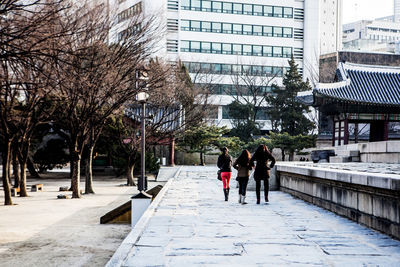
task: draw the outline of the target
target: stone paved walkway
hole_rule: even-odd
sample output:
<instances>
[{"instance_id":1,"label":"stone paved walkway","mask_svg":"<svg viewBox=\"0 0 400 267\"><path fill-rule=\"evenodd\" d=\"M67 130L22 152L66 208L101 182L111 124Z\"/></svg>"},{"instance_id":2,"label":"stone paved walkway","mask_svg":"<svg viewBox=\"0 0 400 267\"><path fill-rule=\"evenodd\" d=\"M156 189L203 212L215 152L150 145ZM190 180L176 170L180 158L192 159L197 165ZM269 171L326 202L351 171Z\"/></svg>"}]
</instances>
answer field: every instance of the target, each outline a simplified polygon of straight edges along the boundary
<instances>
[{"instance_id":1,"label":"stone paved walkway","mask_svg":"<svg viewBox=\"0 0 400 267\"><path fill-rule=\"evenodd\" d=\"M222 186L215 177L216 168L184 167L178 176L172 183L141 236L125 257L122 266L319 266L400 266L400 242L341 217L280 192L270 192L270 204L255 205L255 192L248 192L248 205L238 205L237 200L237 192L234 179L231 183L231 197L228 203L223 200Z\"/></svg>"}]
</instances>

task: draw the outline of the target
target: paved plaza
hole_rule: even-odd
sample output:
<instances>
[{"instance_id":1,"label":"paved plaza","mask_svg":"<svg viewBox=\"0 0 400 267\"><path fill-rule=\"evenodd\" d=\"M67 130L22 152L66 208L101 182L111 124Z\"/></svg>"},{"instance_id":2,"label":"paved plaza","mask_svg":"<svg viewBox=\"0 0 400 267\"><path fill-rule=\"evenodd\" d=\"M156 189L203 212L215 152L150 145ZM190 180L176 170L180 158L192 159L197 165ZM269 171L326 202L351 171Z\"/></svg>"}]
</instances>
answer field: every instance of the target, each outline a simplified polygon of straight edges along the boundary
<instances>
[{"instance_id":1,"label":"paved plaza","mask_svg":"<svg viewBox=\"0 0 400 267\"><path fill-rule=\"evenodd\" d=\"M255 192L248 192L247 200L250 204L244 205L238 204L236 182L233 177L231 184L230 202L224 202L221 182L216 179L216 168L206 167L183 167L173 180L169 181L160 202L153 206L154 210L149 217L147 223L140 225L128 237L109 263L110 266L258 266L400 266L400 242L318 207L312 205L279 191L271 192L269 204L256 205Z\"/></svg>"}]
</instances>

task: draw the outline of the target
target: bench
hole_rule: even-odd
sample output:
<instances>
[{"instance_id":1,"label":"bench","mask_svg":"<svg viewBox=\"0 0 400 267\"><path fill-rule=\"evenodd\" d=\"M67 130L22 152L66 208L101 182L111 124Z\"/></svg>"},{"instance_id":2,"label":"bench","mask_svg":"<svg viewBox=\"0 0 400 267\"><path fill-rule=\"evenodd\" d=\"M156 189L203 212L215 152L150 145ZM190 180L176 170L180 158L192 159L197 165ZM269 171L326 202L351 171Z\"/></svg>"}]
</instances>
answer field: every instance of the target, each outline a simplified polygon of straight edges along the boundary
<instances>
[{"instance_id":1,"label":"bench","mask_svg":"<svg viewBox=\"0 0 400 267\"><path fill-rule=\"evenodd\" d=\"M11 188L10 192L11 190L11 196L16 196L16 194L20 194L20 188L19 187L17 188Z\"/></svg>"},{"instance_id":2,"label":"bench","mask_svg":"<svg viewBox=\"0 0 400 267\"><path fill-rule=\"evenodd\" d=\"M43 191L43 184L34 184L36 185L32 185L31 188L31 192L42 191Z\"/></svg>"}]
</instances>

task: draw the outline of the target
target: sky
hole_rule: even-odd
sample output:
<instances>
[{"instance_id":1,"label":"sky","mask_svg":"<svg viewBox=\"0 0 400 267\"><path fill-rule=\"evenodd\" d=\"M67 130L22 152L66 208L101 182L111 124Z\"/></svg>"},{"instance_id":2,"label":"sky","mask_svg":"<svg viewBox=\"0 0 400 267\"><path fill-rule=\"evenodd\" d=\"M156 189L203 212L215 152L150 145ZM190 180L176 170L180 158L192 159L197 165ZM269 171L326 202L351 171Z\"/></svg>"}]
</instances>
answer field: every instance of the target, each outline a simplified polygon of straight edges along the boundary
<instances>
[{"instance_id":1,"label":"sky","mask_svg":"<svg viewBox=\"0 0 400 267\"><path fill-rule=\"evenodd\" d=\"M343 22L344 24L353 22L364 19L372 19L387 16L393 15L393 0L343 0Z\"/></svg>"}]
</instances>

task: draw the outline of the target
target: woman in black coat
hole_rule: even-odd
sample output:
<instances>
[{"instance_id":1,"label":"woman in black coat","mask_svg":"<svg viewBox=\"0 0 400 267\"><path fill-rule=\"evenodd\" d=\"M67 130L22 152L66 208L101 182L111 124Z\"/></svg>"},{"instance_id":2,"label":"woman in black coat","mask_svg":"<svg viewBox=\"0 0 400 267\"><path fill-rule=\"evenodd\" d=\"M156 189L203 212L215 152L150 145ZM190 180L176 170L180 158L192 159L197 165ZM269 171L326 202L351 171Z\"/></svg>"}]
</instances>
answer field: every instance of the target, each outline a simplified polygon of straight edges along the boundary
<instances>
[{"instance_id":1,"label":"woman in black coat","mask_svg":"<svg viewBox=\"0 0 400 267\"><path fill-rule=\"evenodd\" d=\"M261 144L256 151L251 159L251 165L255 161L257 162L256 167L254 173L254 179L256 183L256 188L257 204L260 204L260 197L261 181L264 181L264 190L265 202L269 202L268 195L269 187L270 169L274 167L276 161L268 149L264 144ZM270 166L268 166L268 161L271 160Z\"/></svg>"},{"instance_id":2,"label":"woman in black coat","mask_svg":"<svg viewBox=\"0 0 400 267\"><path fill-rule=\"evenodd\" d=\"M218 160L217 165L221 172L221 176L223 184L223 189L225 197L225 201L228 201L229 192L230 188L229 185L232 173L232 159L230 155L228 153L228 148L224 147L223 149L222 147L222 153L218 158Z\"/></svg>"}]
</instances>

